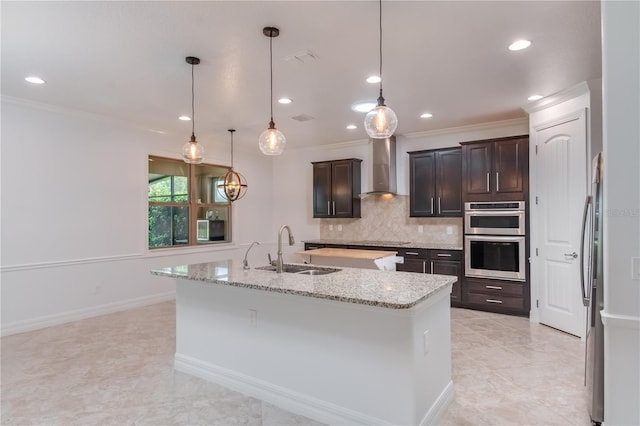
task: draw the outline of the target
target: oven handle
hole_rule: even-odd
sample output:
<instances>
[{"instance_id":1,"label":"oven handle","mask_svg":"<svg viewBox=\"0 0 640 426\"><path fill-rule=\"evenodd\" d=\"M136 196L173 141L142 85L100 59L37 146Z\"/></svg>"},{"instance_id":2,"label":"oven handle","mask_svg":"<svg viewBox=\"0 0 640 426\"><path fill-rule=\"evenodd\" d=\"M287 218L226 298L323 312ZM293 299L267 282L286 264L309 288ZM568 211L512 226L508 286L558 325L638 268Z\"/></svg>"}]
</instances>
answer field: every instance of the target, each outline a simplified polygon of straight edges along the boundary
<instances>
[{"instance_id":1,"label":"oven handle","mask_svg":"<svg viewBox=\"0 0 640 426\"><path fill-rule=\"evenodd\" d=\"M465 235L465 238L471 241L479 241L502 242L520 242L525 240L525 236L498 236L490 235L492 236L486 235Z\"/></svg>"},{"instance_id":2,"label":"oven handle","mask_svg":"<svg viewBox=\"0 0 640 426\"><path fill-rule=\"evenodd\" d=\"M464 213L468 216L522 216L526 212L522 209L512 210L469 210Z\"/></svg>"}]
</instances>

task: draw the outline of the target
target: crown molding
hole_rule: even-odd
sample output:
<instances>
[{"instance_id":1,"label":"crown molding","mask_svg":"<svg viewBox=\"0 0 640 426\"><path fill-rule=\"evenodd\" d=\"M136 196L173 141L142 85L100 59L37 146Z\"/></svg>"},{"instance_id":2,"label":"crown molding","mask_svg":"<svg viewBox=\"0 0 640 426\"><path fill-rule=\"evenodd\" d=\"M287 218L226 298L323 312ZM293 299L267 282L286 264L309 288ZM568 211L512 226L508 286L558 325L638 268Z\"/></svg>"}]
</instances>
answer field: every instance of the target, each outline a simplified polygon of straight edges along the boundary
<instances>
[{"instance_id":1,"label":"crown molding","mask_svg":"<svg viewBox=\"0 0 640 426\"><path fill-rule=\"evenodd\" d=\"M402 136L408 139L423 138L423 137L438 136L450 134L454 134L487 130L497 129L516 126L523 126L524 131L528 131L529 122L528 117L523 117L521 118L511 119L478 124L454 127L418 132L403 134Z\"/></svg>"},{"instance_id":2,"label":"crown molding","mask_svg":"<svg viewBox=\"0 0 640 426\"><path fill-rule=\"evenodd\" d=\"M578 97L582 95L590 93L589 84L583 81L571 87L546 97L523 106L522 108L529 114L540 111Z\"/></svg>"},{"instance_id":3,"label":"crown molding","mask_svg":"<svg viewBox=\"0 0 640 426\"><path fill-rule=\"evenodd\" d=\"M87 119L91 119L103 122L117 124L145 132L163 135L168 135L168 132L143 127L130 121L105 115L99 114L62 106L34 101L6 95L0 95L0 100L5 103L21 107L64 115L72 117L79 117Z\"/></svg>"}]
</instances>

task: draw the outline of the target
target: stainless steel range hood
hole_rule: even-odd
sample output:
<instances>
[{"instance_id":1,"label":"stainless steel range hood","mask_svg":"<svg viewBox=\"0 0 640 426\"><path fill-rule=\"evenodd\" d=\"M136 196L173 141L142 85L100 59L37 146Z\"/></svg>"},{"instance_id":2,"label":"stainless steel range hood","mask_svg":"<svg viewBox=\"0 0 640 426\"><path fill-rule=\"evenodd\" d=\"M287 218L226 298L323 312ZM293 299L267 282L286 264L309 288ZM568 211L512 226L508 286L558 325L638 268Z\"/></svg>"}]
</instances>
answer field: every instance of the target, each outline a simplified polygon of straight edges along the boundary
<instances>
[{"instance_id":1,"label":"stainless steel range hood","mask_svg":"<svg viewBox=\"0 0 640 426\"><path fill-rule=\"evenodd\" d=\"M395 135L385 139L371 139L370 144L372 147L372 158L371 191L360 195L362 196L381 194L395 194L397 190L396 161L396 140Z\"/></svg>"}]
</instances>

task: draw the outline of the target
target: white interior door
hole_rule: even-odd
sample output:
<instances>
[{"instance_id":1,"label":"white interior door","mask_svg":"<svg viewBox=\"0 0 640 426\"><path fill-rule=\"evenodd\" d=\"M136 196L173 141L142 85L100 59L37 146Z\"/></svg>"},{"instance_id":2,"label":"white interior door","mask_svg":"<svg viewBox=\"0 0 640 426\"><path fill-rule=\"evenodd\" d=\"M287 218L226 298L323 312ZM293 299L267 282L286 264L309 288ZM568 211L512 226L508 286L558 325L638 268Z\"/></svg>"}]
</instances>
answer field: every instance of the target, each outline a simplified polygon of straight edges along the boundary
<instances>
[{"instance_id":1,"label":"white interior door","mask_svg":"<svg viewBox=\"0 0 640 426\"><path fill-rule=\"evenodd\" d=\"M580 270L583 260L579 259L582 215L588 183L586 153L587 146L586 133L586 119L584 111L574 117L543 128L536 128L537 153L536 158L537 205L532 206L536 209L537 224L535 233L532 237L532 252L537 254L536 270L533 276L537 280L540 322L547 325L584 338L584 329L586 310L583 306L580 285Z\"/></svg>"}]
</instances>

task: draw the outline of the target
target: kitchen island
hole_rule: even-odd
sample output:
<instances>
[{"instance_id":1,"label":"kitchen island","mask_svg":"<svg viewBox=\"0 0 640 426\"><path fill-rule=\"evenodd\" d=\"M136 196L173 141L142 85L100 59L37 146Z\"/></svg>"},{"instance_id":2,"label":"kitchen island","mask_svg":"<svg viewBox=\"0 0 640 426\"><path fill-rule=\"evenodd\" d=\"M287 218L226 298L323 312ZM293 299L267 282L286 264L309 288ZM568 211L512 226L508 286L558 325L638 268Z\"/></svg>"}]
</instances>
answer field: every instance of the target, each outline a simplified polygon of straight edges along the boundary
<instances>
[{"instance_id":1,"label":"kitchen island","mask_svg":"<svg viewBox=\"0 0 640 426\"><path fill-rule=\"evenodd\" d=\"M452 399L449 292L456 277L348 268L324 275L281 274L258 268L244 271L240 261L229 260L201 264L176 266L154 270L153 274L176 278L176 369L217 383L327 424L396 424L409 425L436 424Z\"/></svg>"}]
</instances>

